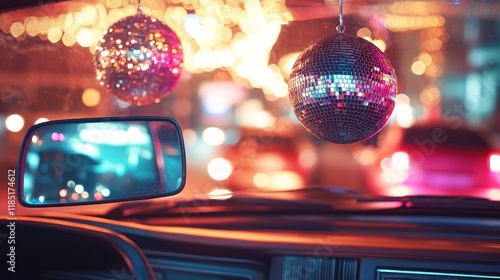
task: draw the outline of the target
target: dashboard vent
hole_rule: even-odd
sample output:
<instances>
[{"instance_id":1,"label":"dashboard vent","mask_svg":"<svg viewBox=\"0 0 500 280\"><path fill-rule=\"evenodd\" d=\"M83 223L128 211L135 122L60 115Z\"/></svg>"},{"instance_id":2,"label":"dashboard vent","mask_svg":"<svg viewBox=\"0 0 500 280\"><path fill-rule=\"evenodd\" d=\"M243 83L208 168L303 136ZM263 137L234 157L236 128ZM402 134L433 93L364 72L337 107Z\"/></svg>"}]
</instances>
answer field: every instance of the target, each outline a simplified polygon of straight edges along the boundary
<instances>
[{"instance_id":1,"label":"dashboard vent","mask_svg":"<svg viewBox=\"0 0 500 280\"><path fill-rule=\"evenodd\" d=\"M333 279L340 280L356 280L358 273L358 260L356 259L335 258L327 257L299 256L285 256L283 259L281 280L303 279L314 280Z\"/></svg>"},{"instance_id":2,"label":"dashboard vent","mask_svg":"<svg viewBox=\"0 0 500 280\"><path fill-rule=\"evenodd\" d=\"M472 273L445 272L429 271L408 270L388 269L377 269L378 280L390 280L394 279L417 280L446 280L450 279L457 280L487 279L500 279L500 275L484 275Z\"/></svg>"}]
</instances>

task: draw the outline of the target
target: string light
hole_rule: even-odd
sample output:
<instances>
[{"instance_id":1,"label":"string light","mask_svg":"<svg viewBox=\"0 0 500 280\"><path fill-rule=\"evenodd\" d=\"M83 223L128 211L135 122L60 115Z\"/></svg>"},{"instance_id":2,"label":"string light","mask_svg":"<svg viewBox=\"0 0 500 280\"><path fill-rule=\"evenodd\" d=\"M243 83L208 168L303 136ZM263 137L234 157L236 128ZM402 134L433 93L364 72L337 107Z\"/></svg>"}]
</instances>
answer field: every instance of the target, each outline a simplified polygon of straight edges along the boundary
<instances>
[{"instance_id":1,"label":"string light","mask_svg":"<svg viewBox=\"0 0 500 280\"><path fill-rule=\"evenodd\" d=\"M286 11L285 1L258 1L254 0L214 1L209 2L185 0L174 0L170 6L161 1L151 1L143 0L142 7L143 14L157 19L168 26L177 34L183 46L184 69L192 73L201 73L221 68L226 70L234 80L246 85L252 85L272 93L272 88L281 88L285 76L280 72L275 74L275 79L271 84L259 75L261 70L267 71L272 68L268 64L271 50L281 30L281 25L286 23L290 16ZM122 18L136 14L137 10L137 0L114 1L98 0L90 4L86 1L75 1L51 4L55 9L60 9L59 5L64 5L66 12L56 16L42 15L29 15L13 12L0 14L0 27L4 32L9 33L19 40L23 39L22 35L37 36L54 43L61 41L67 48L78 44L87 48L93 53L99 50L97 46L101 37L95 34L101 34L111 25ZM186 24L195 24L188 32ZM238 51L232 48L235 44L240 46ZM245 67L247 71L236 70ZM263 58L255 61L255 57ZM282 90L278 95L283 96Z\"/></svg>"}]
</instances>

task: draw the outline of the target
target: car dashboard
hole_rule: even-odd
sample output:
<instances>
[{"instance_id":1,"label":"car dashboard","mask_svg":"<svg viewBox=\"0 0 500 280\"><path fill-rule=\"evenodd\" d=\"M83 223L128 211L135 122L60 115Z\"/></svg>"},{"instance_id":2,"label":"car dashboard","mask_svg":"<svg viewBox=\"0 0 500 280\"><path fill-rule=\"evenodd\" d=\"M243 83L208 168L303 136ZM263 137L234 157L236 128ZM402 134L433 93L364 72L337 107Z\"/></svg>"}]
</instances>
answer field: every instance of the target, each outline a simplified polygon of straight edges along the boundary
<instances>
[{"instance_id":1,"label":"car dashboard","mask_svg":"<svg viewBox=\"0 0 500 280\"><path fill-rule=\"evenodd\" d=\"M29 229L40 231L38 240L28 239L30 260L35 264L39 264L37 272L44 279L134 279L130 270L130 262L141 263L151 268L154 276L145 276L158 279L242 280L259 279L375 279L379 280L467 279L500 279L500 220L493 218L409 216L395 215L390 216L374 215L288 215L284 214L233 216L221 222L220 218L207 215L171 218L160 217L137 220L130 219L120 221L103 218L69 214L53 214L42 217L24 218L25 222L18 225L34 223L42 226ZM60 231L47 226L52 221L58 225L67 224L87 229L88 233ZM85 266L68 266L68 258L86 262ZM124 249L116 250L116 239L128 241ZM18 249L19 264L23 257L23 249ZM112 238L94 234L104 232Z\"/></svg>"}]
</instances>

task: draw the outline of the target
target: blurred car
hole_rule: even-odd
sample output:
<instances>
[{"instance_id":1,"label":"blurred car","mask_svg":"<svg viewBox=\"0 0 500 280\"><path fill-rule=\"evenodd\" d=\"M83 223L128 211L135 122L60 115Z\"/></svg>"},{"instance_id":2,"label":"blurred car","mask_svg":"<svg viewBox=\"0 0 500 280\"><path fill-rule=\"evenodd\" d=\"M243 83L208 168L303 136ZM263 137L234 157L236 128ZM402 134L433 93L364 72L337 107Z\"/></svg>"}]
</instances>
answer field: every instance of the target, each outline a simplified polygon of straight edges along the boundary
<instances>
[{"instance_id":1,"label":"blurred car","mask_svg":"<svg viewBox=\"0 0 500 280\"><path fill-rule=\"evenodd\" d=\"M408 128L388 127L382 134L379 140L381 144L378 148L378 159L371 165L365 168L366 180L371 192L383 195L395 196L416 195L435 195L452 196L458 194L476 197L487 197L498 200L500 193L500 187L498 174L500 170L499 161L500 155L492 146L485 135L484 131L476 130L465 127L455 127L444 124L419 124Z\"/></svg>"},{"instance_id":2,"label":"blurred car","mask_svg":"<svg viewBox=\"0 0 500 280\"><path fill-rule=\"evenodd\" d=\"M224 147L220 153L221 156L211 161L208 166L209 170L224 170L225 165L228 172L221 178L214 177L223 181L229 189L234 191L254 189L273 190L299 189L305 187L306 183L310 180L310 176L316 162L317 155L314 146L307 142L307 138L298 136L296 130L289 131L267 130L260 130L253 128L245 128L241 130L241 135L237 143Z\"/></svg>"}]
</instances>

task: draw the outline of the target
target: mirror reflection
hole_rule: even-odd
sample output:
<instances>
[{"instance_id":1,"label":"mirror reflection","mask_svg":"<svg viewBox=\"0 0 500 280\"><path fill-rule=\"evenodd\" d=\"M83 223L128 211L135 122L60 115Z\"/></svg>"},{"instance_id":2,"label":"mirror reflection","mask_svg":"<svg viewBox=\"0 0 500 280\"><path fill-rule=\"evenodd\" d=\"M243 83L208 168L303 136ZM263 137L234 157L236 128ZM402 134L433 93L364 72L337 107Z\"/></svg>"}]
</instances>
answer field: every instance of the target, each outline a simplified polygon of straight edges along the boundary
<instances>
[{"instance_id":1,"label":"mirror reflection","mask_svg":"<svg viewBox=\"0 0 500 280\"><path fill-rule=\"evenodd\" d=\"M108 121L110 122L66 123L57 123L41 126L28 136L26 145L23 178L23 189L24 201L28 204L39 204L82 203L94 201L114 201L132 198L158 196L177 193L183 187L184 159L180 133L177 126L172 123L164 121Z\"/></svg>"}]
</instances>

